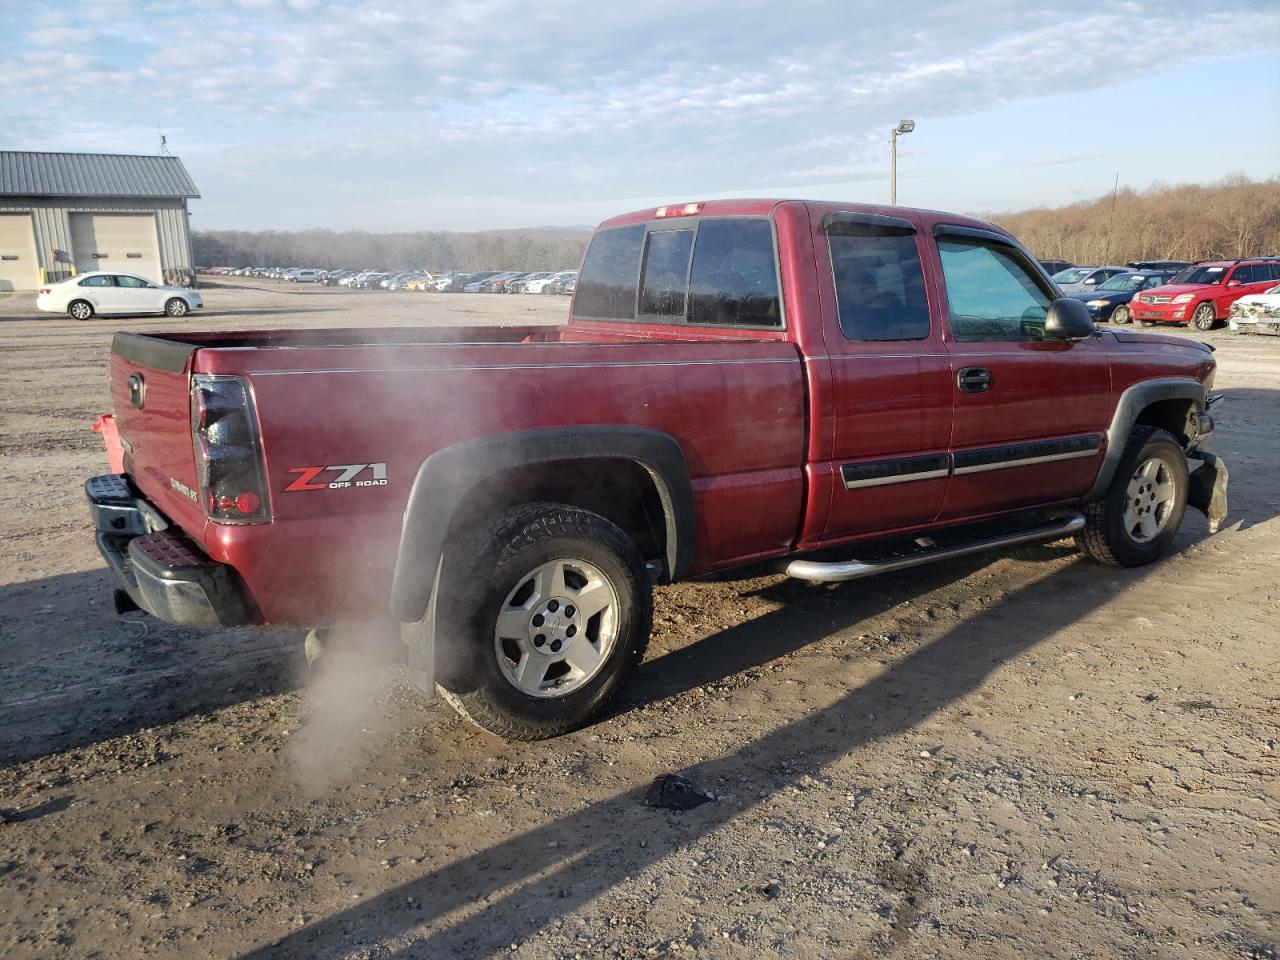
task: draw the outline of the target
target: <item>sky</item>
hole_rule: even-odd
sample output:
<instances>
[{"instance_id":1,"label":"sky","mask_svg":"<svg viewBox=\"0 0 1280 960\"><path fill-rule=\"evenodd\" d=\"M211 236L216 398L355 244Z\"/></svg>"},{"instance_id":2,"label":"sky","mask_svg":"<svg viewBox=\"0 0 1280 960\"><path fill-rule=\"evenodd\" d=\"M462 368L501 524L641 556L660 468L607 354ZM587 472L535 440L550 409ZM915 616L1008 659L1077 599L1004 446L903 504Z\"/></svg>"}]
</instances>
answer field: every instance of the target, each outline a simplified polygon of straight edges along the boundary
<instances>
[{"instance_id":1,"label":"sky","mask_svg":"<svg viewBox=\"0 0 1280 960\"><path fill-rule=\"evenodd\" d=\"M1079 2L1058 6L1019 0L865 1L648 0L644 3L487 0L346 3L317 0L0 0L0 149L156 154L162 133L203 194L192 206L195 229L471 230L544 225L591 225L620 211L735 195L888 202L888 133L901 118L916 120L915 131L899 140L899 203L963 212L990 213L1070 203L1124 187L1216 180L1239 172L1256 179L1280 176L1280 2Z\"/></svg>"}]
</instances>

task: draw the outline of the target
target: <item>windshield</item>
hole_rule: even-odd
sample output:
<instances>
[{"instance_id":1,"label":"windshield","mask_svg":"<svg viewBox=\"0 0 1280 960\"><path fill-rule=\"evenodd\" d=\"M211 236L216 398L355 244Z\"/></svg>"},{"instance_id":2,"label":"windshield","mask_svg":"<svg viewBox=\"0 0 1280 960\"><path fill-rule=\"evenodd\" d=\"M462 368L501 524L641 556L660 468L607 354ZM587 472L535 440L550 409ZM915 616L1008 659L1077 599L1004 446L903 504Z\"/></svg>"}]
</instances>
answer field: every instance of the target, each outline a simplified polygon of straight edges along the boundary
<instances>
[{"instance_id":1,"label":"windshield","mask_svg":"<svg viewBox=\"0 0 1280 960\"><path fill-rule=\"evenodd\" d=\"M1131 274L1121 274L1113 276L1097 287L1098 291L1132 292L1141 289L1148 280L1146 275L1133 273Z\"/></svg>"},{"instance_id":2,"label":"windshield","mask_svg":"<svg viewBox=\"0 0 1280 960\"><path fill-rule=\"evenodd\" d=\"M1088 269L1084 269L1072 268L1074 269L1063 270L1051 277L1056 283L1061 284L1078 283L1090 274L1092 271Z\"/></svg>"},{"instance_id":3,"label":"windshield","mask_svg":"<svg viewBox=\"0 0 1280 960\"><path fill-rule=\"evenodd\" d=\"M1227 271L1225 266L1201 266L1188 268L1172 281L1177 284L1194 284L1213 285L1222 283Z\"/></svg>"}]
</instances>

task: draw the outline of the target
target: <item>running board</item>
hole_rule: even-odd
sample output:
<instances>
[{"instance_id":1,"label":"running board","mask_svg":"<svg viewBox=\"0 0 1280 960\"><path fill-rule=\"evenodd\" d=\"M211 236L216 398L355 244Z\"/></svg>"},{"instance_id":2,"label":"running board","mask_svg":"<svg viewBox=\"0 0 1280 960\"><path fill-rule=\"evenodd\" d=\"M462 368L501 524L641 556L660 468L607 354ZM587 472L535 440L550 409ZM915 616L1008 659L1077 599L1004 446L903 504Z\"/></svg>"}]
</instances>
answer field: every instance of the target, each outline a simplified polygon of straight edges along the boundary
<instances>
[{"instance_id":1,"label":"running board","mask_svg":"<svg viewBox=\"0 0 1280 960\"><path fill-rule=\"evenodd\" d=\"M957 545L922 551L913 555L875 562L854 560L827 562L798 559L781 561L780 571L791 577L817 583L842 582L909 568L938 561L956 558L999 547L1061 538L1076 533L1085 526L1085 517L1076 511L1046 525Z\"/></svg>"}]
</instances>

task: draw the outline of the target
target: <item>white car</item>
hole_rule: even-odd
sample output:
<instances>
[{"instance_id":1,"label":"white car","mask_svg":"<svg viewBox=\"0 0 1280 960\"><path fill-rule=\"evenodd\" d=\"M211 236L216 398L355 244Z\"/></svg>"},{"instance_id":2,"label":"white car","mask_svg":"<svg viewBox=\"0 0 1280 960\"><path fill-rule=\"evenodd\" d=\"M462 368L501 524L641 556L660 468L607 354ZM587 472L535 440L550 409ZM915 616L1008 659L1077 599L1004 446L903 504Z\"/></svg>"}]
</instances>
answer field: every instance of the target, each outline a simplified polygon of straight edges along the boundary
<instances>
[{"instance_id":1,"label":"white car","mask_svg":"<svg viewBox=\"0 0 1280 960\"><path fill-rule=\"evenodd\" d=\"M1236 301L1231 308L1228 325L1231 330L1238 332L1280 334L1280 285L1276 285L1262 293L1245 296Z\"/></svg>"},{"instance_id":2,"label":"white car","mask_svg":"<svg viewBox=\"0 0 1280 960\"><path fill-rule=\"evenodd\" d=\"M158 285L140 276L107 272L89 272L52 285L40 286L35 306L41 311L65 313L78 320L87 320L96 315L165 314L172 317L182 317L204 305L201 294L188 288Z\"/></svg>"}]
</instances>

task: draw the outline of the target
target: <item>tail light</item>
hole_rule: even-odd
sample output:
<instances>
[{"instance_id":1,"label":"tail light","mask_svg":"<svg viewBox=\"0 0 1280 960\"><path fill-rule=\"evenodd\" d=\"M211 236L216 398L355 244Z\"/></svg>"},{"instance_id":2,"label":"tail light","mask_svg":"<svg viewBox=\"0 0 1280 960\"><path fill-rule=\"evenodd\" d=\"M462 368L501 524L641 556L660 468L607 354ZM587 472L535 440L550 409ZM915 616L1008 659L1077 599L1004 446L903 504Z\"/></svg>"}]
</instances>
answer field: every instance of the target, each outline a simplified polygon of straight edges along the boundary
<instances>
[{"instance_id":1,"label":"tail light","mask_svg":"<svg viewBox=\"0 0 1280 960\"><path fill-rule=\"evenodd\" d=\"M215 522L236 524L270 522L271 514L255 406L247 385L241 378L232 376L197 375L192 378L191 397L191 425L201 499L207 516Z\"/></svg>"},{"instance_id":2,"label":"tail light","mask_svg":"<svg viewBox=\"0 0 1280 960\"><path fill-rule=\"evenodd\" d=\"M51 288L46 286L38 288L38 294L45 295L51 294L52 292Z\"/></svg>"}]
</instances>

